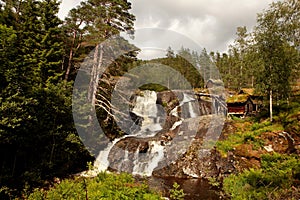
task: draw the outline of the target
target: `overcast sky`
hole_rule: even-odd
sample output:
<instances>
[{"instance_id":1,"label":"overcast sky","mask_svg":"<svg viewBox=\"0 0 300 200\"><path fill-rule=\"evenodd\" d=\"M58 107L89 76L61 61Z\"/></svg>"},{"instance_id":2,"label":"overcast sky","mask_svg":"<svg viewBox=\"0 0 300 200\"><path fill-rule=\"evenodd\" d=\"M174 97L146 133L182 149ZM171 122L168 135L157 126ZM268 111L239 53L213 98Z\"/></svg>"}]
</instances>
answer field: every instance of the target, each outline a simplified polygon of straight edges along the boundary
<instances>
[{"instance_id":1,"label":"overcast sky","mask_svg":"<svg viewBox=\"0 0 300 200\"><path fill-rule=\"evenodd\" d=\"M255 26L257 13L262 12L273 0L130 0L132 3L132 8L131 12L136 16L135 28L139 29L144 28L158 28L171 30L184 36L194 41L199 45L206 48L209 51L215 51L223 52L227 50L228 45L232 43L235 37L236 28L239 26L247 26L248 30ZM80 0L62 0L61 9L59 15L62 18L67 15L68 11L80 3ZM184 41L179 40L178 43L181 46L186 46ZM152 37L157 38L153 34ZM155 43L153 47L157 46Z\"/></svg>"}]
</instances>

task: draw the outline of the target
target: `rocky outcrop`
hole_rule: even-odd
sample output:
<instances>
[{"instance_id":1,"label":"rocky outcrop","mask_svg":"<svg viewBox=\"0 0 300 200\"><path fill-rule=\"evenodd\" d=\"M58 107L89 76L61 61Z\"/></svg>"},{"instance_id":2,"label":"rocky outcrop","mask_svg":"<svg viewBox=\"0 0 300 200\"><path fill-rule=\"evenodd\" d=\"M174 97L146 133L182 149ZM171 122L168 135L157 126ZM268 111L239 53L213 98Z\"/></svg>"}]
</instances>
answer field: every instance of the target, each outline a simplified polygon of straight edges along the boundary
<instances>
[{"instance_id":1,"label":"rocky outcrop","mask_svg":"<svg viewBox=\"0 0 300 200\"><path fill-rule=\"evenodd\" d=\"M202 178L215 177L235 171L234 165L234 161L230 153L226 158L222 158L218 151L214 148L212 148L215 141L213 139L219 136L221 130L223 126L224 119L222 117L214 115L205 115L207 116L202 116L195 120L194 121L195 127L198 127L195 137L191 138L185 138L192 141L189 146L184 153L181 154L177 160L162 168L155 170L153 173L154 176L165 177L188 178ZM170 152L176 152L176 149L170 149Z\"/></svg>"},{"instance_id":2,"label":"rocky outcrop","mask_svg":"<svg viewBox=\"0 0 300 200\"><path fill-rule=\"evenodd\" d=\"M164 154L153 170L153 175L161 177L192 178L202 178L215 177L221 174L231 173L235 170L233 161L230 156L230 155L223 159L220 155L212 146L214 142L213 139L218 138L223 125L224 120L221 116L213 115L207 115L185 120L173 130L162 130L154 136L149 138L142 138L128 137L121 140L112 148L109 158L111 170L126 171L134 174L136 161L152 155L153 151L153 143L163 146Z\"/></svg>"}]
</instances>

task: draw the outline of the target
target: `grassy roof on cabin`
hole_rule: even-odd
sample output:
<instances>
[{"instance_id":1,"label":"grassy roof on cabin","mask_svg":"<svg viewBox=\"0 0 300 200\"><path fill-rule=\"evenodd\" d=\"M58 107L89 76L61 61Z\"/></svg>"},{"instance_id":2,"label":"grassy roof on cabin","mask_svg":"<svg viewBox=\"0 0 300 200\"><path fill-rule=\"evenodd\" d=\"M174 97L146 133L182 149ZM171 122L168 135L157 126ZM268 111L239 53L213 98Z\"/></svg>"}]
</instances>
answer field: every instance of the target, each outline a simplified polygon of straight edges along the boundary
<instances>
[{"instance_id":1,"label":"grassy roof on cabin","mask_svg":"<svg viewBox=\"0 0 300 200\"><path fill-rule=\"evenodd\" d=\"M242 88L239 93L240 94L247 94L253 96L255 91L254 88Z\"/></svg>"},{"instance_id":2,"label":"grassy roof on cabin","mask_svg":"<svg viewBox=\"0 0 300 200\"><path fill-rule=\"evenodd\" d=\"M248 94L239 94L237 95L233 95L229 96L226 100L226 103L244 103L248 100L249 96Z\"/></svg>"}]
</instances>

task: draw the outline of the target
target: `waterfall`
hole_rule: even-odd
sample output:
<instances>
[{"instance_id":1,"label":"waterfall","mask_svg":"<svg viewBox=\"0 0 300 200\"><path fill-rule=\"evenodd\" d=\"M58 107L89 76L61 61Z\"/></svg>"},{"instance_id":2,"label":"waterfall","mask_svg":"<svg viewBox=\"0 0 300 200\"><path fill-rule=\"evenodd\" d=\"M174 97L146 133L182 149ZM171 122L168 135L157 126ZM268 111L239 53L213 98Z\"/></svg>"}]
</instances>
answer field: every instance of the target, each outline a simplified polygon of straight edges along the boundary
<instances>
[{"instance_id":1,"label":"waterfall","mask_svg":"<svg viewBox=\"0 0 300 200\"><path fill-rule=\"evenodd\" d=\"M160 124L160 117L161 113L158 112L158 108L156 103L157 99L157 94L155 91L151 91L145 90L147 91L143 91L143 96L137 96L135 105L132 111L134 114L142 118L143 119L142 123L141 130L136 136L150 137L155 135L157 131L161 130L163 128Z\"/></svg>"},{"instance_id":2,"label":"waterfall","mask_svg":"<svg viewBox=\"0 0 300 200\"><path fill-rule=\"evenodd\" d=\"M192 102L188 102L188 106L189 110L190 118L194 118L198 116L193 107L193 106Z\"/></svg>"},{"instance_id":3,"label":"waterfall","mask_svg":"<svg viewBox=\"0 0 300 200\"><path fill-rule=\"evenodd\" d=\"M161 145L159 141L151 141L149 145L150 147L150 153L142 154L141 155L137 149L137 151L135 156L133 172L134 175L138 174L139 175L147 176L151 176L153 171L158 165L158 164L164 157L164 146Z\"/></svg>"},{"instance_id":4,"label":"waterfall","mask_svg":"<svg viewBox=\"0 0 300 200\"><path fill-rule=\"evenodd\" d=\"M157 105L157 93L153 91L142 91L140 95L135 98L135 105L131 111L131 112L142 120L140 124L140 130L136 132L133 132L120 138L117 138L110 142L104 150L100 151L94 164L96 171L104 171L108 169L108 167L113 167L119 171L125 171L140 175L151 176L154 169L158 167L160 162L165 158L165 146L161 145L161 141L149 140L143 140L147 144L147 148L145 152L145 146L142 147L140 143L132 150L126 148L124 149L118 149L123 153L116 153L114 147L118 142L129 137L136 139L141 138L147 138L155 136L157 132L162 129L162 119L166 117L161 105ZM174 122L170 130L173 131L182 124L185 119L197 117L199 115L197 111L197 101L192 94L183 93L179 106L176 106L170 113L170 115L174 115L179 117L178 109L180 106L182 112L179 121ZM118 155L115 160L114 157L109 157L111 151L113 151L111 155Z\"/></svg>"},{"instance_id":5,"label":"waterfall","mask_svg":"<svg viewBox=\"0 0 300 200\"><path fill-rule=\"evenodd\" d=\"M186 93L183 93L183 98L181 102L180 101L180 106L181 106L186 103L193 101L195 101L195 99L190 95Z\"/></svg>"},{"instance_id":6,"label":"waterfall","mask_svg":"<svg viewBox=\"0 0 300 200\"><path fill-rule=\"evenodd\" d=\"M114 139L113 141L108 144L108 145L104 150L100 151L95 161L94 166L95 168L98 172L107 170L107 169L109 166L109 159L108 161L109 154L114 145L121 140L127 137L129 137L129 135L122 136L124 137Z\"/></svg>"},{"instance_id":7,"label":"waterfall","mask_svg":"<svg viewBox=\"0 0 300 200\"><path fill-rule=\"evenodd\" d=\"M198 116L199 116L199 111L198 107L196 105L196 100L193 96L192 94L183 93L183 98L181 102L180 101L180 106L181 106L185 117L183 118L194 118ZM198 109L198 113L197 110L197 108Z\"/></svg>"}]
</instances>

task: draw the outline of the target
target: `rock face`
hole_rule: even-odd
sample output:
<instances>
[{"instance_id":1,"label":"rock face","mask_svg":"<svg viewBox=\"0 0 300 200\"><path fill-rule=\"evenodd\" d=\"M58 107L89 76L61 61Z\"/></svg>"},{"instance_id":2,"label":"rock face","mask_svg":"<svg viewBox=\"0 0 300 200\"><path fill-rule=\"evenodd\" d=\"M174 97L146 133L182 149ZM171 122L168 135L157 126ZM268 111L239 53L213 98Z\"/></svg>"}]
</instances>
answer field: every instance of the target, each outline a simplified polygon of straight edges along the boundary
<instances>
[{"instance_id":1,"label":"rock face","mask_svg":"<svg viewBox=\"0 0 300 200\"><path fill-rule=\"evenodd\" d=\"M102 166L101 170L106 167L110 170L117 171L122 171L141 175L152 176L186 178L188 177L195 178L216 176L221 173L231 172L234 168L229 166L231 166L230 156L223 160L216 150L212 148L215 142L220 136L224 123L225 118L221 115L212 114L212 107L210 101L199 99L190 92L182 91L177 91L173 92L169 91L157 93L150 91L143 91L135 98L135 102L131 112L135 118L141 120L136 125L140 126L139 131L114 140L112 143L107 146L106 151L100 152L96 162L96 167Z\"/></svg>"},{"instance_id":2,"label":"rock face","mask_svg":"<svg viewBox=\"0 0 300 200\"><path fill-rule=\"evenodd\" d=\"M230 173L234 171L234 165L233 160L229 154L226 158L221 158L221 155L213 148L211 148L213 144L213 137L218 137L218 135L223 126L223 118L219 116L209 115L199 117L199 118L193 122L196 124L199 123L197 132L195 137L191 138L186 138L191 140L189 147L181 154L177 160L166 166L160 169L155 170L153 173L154 176L165 177L188 178L203 178L214 177L218 176L222 174ZM211 124L213 118L215 118L214 123ZM175 148L169 150L176 152ZM212 142L211 144L208 142Z\"/></svg>"}]
</instances>

